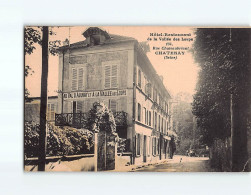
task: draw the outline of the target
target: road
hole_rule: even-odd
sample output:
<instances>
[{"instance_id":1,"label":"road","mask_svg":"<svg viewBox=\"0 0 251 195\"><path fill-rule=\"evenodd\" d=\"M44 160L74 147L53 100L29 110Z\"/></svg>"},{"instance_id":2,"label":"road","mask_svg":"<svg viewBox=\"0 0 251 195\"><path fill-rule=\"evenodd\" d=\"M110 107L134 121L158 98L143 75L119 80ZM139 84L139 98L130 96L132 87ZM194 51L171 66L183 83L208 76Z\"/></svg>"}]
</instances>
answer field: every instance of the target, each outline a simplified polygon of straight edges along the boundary
<instances>
[{"instance_id":1,"label":"road","mask_svg":"<svg viewBox=\"0 0 251 195\"><path fill-rule=\"evenodd\" d=\"M192 157L175 155L173 159L168 159L167 162L145 166L141 168L133 170L133 171L140 172L211 172L214 170L210 169L209 160L209 158L207 157Z\"/></svg>"}]
</instances>

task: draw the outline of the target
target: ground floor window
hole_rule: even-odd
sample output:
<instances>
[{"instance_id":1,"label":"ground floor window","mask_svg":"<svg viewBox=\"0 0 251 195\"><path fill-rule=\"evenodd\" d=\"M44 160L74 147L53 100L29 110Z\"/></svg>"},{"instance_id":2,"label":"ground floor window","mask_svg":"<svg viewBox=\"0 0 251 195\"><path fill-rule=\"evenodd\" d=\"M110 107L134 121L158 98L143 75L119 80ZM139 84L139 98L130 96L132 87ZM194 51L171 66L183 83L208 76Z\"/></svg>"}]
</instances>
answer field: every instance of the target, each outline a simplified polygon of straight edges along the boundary
<instances>
[{"instance_id":1,"label":"ground floor window","mask_svg":"<svg viewBox=\"0 0 251 195\"><path fill-rule=\"evenodd\" d=\"M49 103L51 104L47 104L47 119L48 121L55 120L55 114L56 108L55 104Z\"/></svg>"},{"instance_id":2,"label":"ground floor window","mask_svg":"<svg viewBox=\"0 0 251 195\"><path fill-rule=\"evenodd\" d=\"M136 154L138 155L142 154L140 153L141 147L140 148L141 145L141 138L140 134L136 134Z\"/></svg>"},{"instance_id":3,"label":"ground floor window","mask_svg":"<svg viewBox=\"0 0 251 195\"><path fill-rule=\"evenodd\" d=\"M156 155L156 137L153 137L152 140L152 154L155 155Z\"/></svg>"},{"instance_id":4,"label":"ground floor window","mask_svg":"<svg viewBox=\"0 0 251 195\"><path fill-rule=\"evenodd\" d=\"M158 156L160 152L160 143L159 139L156 139L157 145L156 143L157 151Z\"/></svg>"},{"instance_id":5,"label":"ground floor window","mask_svg":"<svg viewBox=\"0 0 251 195\"><path fill-rule=\"evenodd\" d=\"M148 144L148 155L152 154L151 153L151 138L152 137L148 136L148 141L149 139Z\"/></svg>"}]
</instances>

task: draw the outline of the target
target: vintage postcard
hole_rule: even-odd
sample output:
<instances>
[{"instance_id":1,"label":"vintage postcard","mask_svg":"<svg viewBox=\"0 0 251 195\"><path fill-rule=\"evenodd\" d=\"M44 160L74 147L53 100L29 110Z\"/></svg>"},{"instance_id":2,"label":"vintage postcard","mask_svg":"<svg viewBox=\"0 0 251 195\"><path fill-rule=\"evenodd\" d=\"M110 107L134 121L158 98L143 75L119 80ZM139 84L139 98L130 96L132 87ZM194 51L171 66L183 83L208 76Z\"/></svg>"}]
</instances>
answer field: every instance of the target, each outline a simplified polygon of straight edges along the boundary
<instances>
[{"instance_id":1,"label":"vintage postcard","mask_svg":"<svg viewBox=\"0 0 251 195\"><path fill-rule=\"evenodd\" d=\"M24 26L24 77L25 81L24 92L24 171L108 171L131 172L249 172L251 167L250 157L251 153L250 102L251 98L250 75L250 40L251 32L250 28L227 27L215 28L152 26Z\"/></svg>"}]
</instances>

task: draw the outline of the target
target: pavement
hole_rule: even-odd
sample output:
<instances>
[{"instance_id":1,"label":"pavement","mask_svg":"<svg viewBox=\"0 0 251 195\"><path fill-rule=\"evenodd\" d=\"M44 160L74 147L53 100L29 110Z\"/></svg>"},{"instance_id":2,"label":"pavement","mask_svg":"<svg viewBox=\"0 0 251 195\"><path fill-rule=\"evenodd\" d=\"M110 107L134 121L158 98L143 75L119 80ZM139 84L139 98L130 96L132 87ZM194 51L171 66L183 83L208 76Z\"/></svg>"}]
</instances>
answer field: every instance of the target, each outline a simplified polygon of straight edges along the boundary
<instances>
[{"instance_id":1,"label":"pavement","mask_svg":"<svg viewBox=\"0 0 251 195\"><path fill-rule=\"evenodd\" d=\"M213 171L210 167L209 162L209 158L207 157L191 157L185 156L175 155L173 159L168 159L168 161L156 164L154 164L142 167L139 167L131 170L130 172L213 172Z\"/></svg>"}]
</instances>

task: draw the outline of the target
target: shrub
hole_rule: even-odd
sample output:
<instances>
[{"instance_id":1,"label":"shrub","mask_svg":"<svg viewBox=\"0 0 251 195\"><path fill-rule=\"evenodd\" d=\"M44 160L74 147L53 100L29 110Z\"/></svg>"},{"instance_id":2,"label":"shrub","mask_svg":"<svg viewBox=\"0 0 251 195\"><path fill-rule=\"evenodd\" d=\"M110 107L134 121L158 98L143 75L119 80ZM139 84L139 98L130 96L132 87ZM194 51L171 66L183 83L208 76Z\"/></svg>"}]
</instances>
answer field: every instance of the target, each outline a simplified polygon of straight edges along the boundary
<instances>
[{"instance_id":1,"label":"shrub","mask_svg":"<svg viewBox=\"0 0 251 195\"><path fill-rule=\"evenodd\" d=\"M46 156L58 156L84 154L89 153L93 153L93 145L92 134L89 130L77 129L70 127L58 127L51 124L47 124L47 143ZM40 126L31 122L25 122L24 143L24 153L26 157L37 157L39 148L38 147L38 142Z\"/></svg>"},{"instance_id":2,"label":"shrub","mask_svg":"<svg viewBox=\"0 0 251 195\"><path fill-rule=\"evenodd\" d=\"M126 142L127 140L123 138L119 138L118 140L117 149L118 154L119 153L123 153L126 149Z\"/></svg>"}]
</instances>

